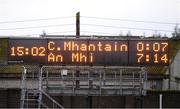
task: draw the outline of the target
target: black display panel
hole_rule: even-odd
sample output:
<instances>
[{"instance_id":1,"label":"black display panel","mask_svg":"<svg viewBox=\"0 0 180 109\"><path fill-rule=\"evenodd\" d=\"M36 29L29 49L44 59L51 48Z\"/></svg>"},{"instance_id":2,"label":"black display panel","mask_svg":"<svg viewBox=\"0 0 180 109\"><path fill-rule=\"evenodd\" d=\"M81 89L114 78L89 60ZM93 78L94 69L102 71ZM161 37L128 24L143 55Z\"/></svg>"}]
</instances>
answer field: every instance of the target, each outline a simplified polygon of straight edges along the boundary
<instances>
[{"instance_id":1,"label":"black display panel","mask_svg":"<svg viewBox=\"0 0 180 109\"><path fill-rule=\"evenodd\" d=\"M75 39L77 38L71 39L52 39L54 38L46 39L42 39L9 39L9 59L8 57L9 62L14 62L33 63L37 63L47 65L79 65L84 66L82 65L95 66L136 66L143 65L141 66L150 65L168 65L169 61L169 44L167 40L120 40L98 39Z\"/></svg>"},{"instance_id":2,"label":"black display panel","mask_svg":"<svg viewBox=\"0 0 180 109\"><path fill-rule=\"evenodd\" d=\"M120 40L122 41L118 40L89 40L89 47L92 48L93 44L94 45L96 49L94 51L91 49L90 48L89 55L90 55L94 56L93 57L93 62L90 64L95 65L102 65L106 66L111 65L128 65L128 41L126 40Z\"/></svg>"},{"instance_id":3,"label":"black display panel","mask_svg":"<svg viewBox=\"0 0 180 109\"><path fill-rule=\"evenodd\" d=\"M100 65L104 66L107 65L127 65L128 63L128 41L113 41L107 40L109 41L103 40L96 40L76 39L65 39L67 40L61 39L48 39L48 59L47 64L55 64L74 65Z\"/></svg>"},{"instance_id":4,"label":"black display panel","mask_svg":"<svg viewBox=\"0 0 180 109\"><path fill-rule=\"evenodd\" d=\"M9 39L9 57L8 59L9 63L39 63L43 64L47 63L47 40L41 39Z\"/></svg>"}]
</instances>

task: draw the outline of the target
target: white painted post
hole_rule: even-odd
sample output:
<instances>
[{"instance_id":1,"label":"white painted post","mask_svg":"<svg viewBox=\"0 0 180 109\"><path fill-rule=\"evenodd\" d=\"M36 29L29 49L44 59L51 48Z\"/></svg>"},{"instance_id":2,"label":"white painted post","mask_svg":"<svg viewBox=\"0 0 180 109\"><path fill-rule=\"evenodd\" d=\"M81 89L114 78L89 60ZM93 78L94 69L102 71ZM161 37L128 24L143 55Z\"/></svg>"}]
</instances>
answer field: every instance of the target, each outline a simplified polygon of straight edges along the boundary
<instances>
[{"instance_id":1,"label":"white painted post","mask_svg":"<svg viewBox=\"0 0 180 109\"><path fill-rule=\"evenodd\" d=\"M159 97L159 108L162 109L162 94L160 94Z\"/></svg>"}]
</instances>

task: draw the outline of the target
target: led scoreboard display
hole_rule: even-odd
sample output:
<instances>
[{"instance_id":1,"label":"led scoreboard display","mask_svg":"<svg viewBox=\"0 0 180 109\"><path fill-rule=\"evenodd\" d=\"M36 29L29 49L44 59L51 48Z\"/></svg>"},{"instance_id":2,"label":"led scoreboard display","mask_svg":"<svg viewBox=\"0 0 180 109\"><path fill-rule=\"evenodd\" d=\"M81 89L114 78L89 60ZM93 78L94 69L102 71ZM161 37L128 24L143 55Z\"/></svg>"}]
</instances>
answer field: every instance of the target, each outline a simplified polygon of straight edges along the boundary
<instances>
[{"instance_id":1,"label":"led scoreboard display","mask_svg":"<svg viewBox=\"0 0 180 109\"><path fill-rule=\"evenodd\" d=\"M168 65L169 61L169 45L168 40L120 40L98 39L52 39L54 38L46 39L42 38L36 39L9 39L9 51L8 62L12 62L35 63L49 65L79 65L102 66L113 66L144 65Z\"/></svg>"},{"instance_id":2,"label":"led scoreboard display","mask_svg":"<svg viewBox=\"0 0 180 109\"><path fill-rule=\"evenodd\" d=\"M132 40L134 41L130 41L129 46L130 50L129 54L130 53L129 59L129 63L134 64L140 65L138 64L144 65L142 64L146 65L148 64L149 65L168 65L169 61L169 55L168 57L169 49L168 50L169 46L169 45L168 41L162 40L146 40L142 41L138 40Z\"/></svg>"}]
</instances>

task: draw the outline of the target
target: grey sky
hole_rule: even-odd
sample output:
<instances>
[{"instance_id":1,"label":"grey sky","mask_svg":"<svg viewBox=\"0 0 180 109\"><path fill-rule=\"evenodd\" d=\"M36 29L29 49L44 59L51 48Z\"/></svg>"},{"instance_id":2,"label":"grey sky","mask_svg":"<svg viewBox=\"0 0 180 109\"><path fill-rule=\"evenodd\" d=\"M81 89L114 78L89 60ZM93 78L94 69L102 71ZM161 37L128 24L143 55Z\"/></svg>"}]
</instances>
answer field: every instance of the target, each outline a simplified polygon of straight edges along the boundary
<instances>
[{"instance_id":1,"label":"grey sky","mask_svg":"<svg viewBox=\"0 0 180 109\"><path fill-rule=\"evenodd\" d=\"M41 34L44 29L47 33L62 34L75 34L75 25L70 25L51 27L34 28L22 29L12 29L12 28L35 27L51 25L75 24L75 17L63 19L45 20L41 21L29 22L5 23L1 23L3 22L24 20L39 19L70 16L75 16L75 13L79 11L81 12L81 34L83 35L88 34L86 35L94 34L113 35L117 35L121 33L126 34L130 30L133 35L141 35L145 33L148 35L152 35L156 31L150 31L130 29L131 28L143 28L155 30L164 30L173 31L175 25L169 24L142 23L136 22L130 22L118 20L108 20L88 18L82 16L97 17L106 18L121 19L125 19L145 21L165 22L176 23L180 23L180 0L0 0L0 36L4 36L15 35L15 36L22 35L32 35ZM165 33L169 36L171 36L171 32L157 31L158 33L165 34ZM101 26L84 25L82 24L90 24L101 25ZM102 25L115 26L115 27L103 27ZM116 27L128 27L129 28L114 28Z\"/></svg>"}]
</instances>

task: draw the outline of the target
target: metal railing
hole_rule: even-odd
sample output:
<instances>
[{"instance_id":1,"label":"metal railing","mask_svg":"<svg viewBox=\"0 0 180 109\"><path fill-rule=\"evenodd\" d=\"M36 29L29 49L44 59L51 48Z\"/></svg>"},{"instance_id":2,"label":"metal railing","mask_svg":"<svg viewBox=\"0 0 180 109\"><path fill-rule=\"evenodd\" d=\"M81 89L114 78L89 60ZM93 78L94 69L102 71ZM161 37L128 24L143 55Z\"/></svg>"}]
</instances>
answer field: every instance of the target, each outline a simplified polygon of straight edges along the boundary
<instances>
[{"instance_id":1,"label":"metal railing","mask_svg":"<svg viewBox=\"0 0 180 109\"><path fill-rule=\"evenodd\" d=\"M117 95L121 95L125 94L123 92L131 91L130 95L136 94L137 96L137 94L141 95L143 91L143 86L145 79L146 75L142 73L142 68L138 67L126 67L128 68L122 67L89 67L84 66L86 67L77 66L79 67L71 66L46 66L42 67L42 73L46 75L42 78L42 87L44 91L45 89L48 93L59 92L59 94L75 95L79 94L80 95L86 94L84 95L106 95L110 94ZM81 73L80 77L76 77L75 74L75 70L77 69L81 71ZM62 76L61 71L65 69L69 71L67 75L63 75ZM79 88L76 87L76 80L80 80ZM110 93L109 92L108 91L112 91Z\"/></svg>"},{"instance_id":2,"label":"metal railing","mask_svg":"<svg viewBox=\"0 0 180 109\"><path fill-rule=\"evenodd\" d=\"M37 109L37 107L39 108L43 107L44 108L61 108L63 109L63 106L61 105L55 100L45 92L42 89L42 69L39 69L39 74L38 76L39 80L39 84L38 82L39 86L38 89L28 89L27 86L27 68L23 66L22 68L23 68L21 83L21 97L20 108L31 108L32 103L30 103L31 101L36 102L37 102L37 104L33 103L34 106L35 104ZM44 103L42 98L46 98L47 101L45 102L49 101L47 102L51 104L52 105L46 105L48 104ZM33 94L34 98L32 99L28 96L30 96L29 93L35 93Z\"/></svg>"}]
</instances>

